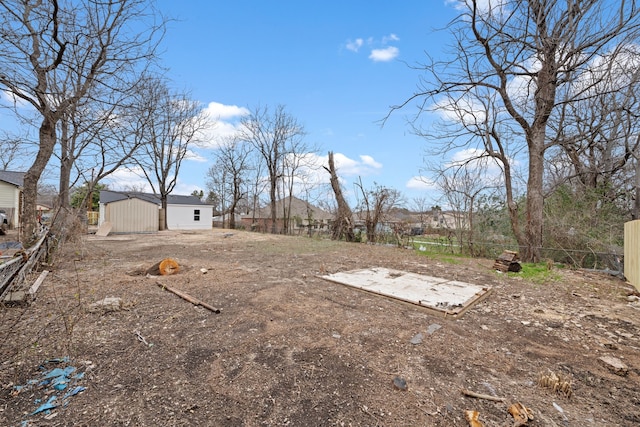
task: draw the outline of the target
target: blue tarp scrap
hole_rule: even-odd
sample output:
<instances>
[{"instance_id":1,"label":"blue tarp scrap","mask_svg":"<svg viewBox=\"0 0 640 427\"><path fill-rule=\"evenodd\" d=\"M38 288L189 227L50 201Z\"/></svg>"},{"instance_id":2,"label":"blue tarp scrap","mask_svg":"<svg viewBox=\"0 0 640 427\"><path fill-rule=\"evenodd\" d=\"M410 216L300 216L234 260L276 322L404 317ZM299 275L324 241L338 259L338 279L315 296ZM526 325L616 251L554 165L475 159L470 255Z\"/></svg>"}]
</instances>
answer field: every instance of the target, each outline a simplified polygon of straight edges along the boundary
<instances>
[{"instance_id":1,"label":"blue tarp scrap","mask_svg":"<svg viewBox=\"0 0 640 427\"><path fill-rule=\"evenodd\" d=\"M18 385L14 386L15 394L35 388L44 389L45 396L50 396L46 402L41 405L41 399L37 399L33 402L37 405L40 404L30 415L35 415L42 412L49 414L51 410L61 406L68 406L70 398L86 390L86 387L78 385L78 382L84 378L84 372L78 372L74 366L58 367L49 370L46 365L53 363L70 363L69 357L64 358L52 359L46 361L39 367L41 371L44 371L38 379L34 379L28 380L26 384L21 386ZM67 389L66 394L60 395L57 393ZM27 421L23 421L23 425L26 425Z\"/></svg>"}]
</instances>

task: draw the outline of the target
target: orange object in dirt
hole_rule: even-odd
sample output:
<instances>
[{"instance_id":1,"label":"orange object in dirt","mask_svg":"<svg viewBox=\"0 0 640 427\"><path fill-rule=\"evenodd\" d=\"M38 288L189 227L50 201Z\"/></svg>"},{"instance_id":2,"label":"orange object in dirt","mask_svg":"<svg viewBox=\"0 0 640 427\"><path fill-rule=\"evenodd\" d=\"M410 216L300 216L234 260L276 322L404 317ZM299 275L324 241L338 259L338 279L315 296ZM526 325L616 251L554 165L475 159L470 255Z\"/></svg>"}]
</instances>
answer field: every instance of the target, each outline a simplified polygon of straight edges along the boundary
<instances>
[{"instance_id":1,"label":"orange object in dirt","mask_svg":"<svg viewBox=\"0 0 640 427\"><path fill-rule=\"evenodd\" d=\"M161 275L170 275L178 272L179 271L179 267L178 263L174 260L170 258L167 258L160 262L159 267L159 271Z\"/></svg>"},{"instance_id":2,"label":"orange object in dirt","mask_svg":"<svg viewBox=\"0 0 640 427\"><path fill-rule=\"evenodd\" d=\"M154 275L171 275L177 273L179 270L179 264L175 260L170 258L166 258L156 264L147 270L147 274Z\"/></svg>"}]
</instances>

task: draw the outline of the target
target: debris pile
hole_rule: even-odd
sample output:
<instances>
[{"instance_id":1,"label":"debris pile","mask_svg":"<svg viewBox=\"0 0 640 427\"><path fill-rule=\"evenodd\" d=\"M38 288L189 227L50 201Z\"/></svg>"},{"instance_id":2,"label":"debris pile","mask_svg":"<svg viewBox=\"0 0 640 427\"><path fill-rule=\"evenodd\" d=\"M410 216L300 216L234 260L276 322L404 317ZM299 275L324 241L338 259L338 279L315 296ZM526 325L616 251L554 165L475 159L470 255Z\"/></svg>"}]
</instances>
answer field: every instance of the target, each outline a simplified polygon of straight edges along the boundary
<instances>
[{"instance_id":1,"label":"debris pile","mask_svg":"<svg viewBox=\"0 0 640 427\"><path fill-rule=\"evenodd\" d=\"M520 272L522 268L519 259L518 253L513 251L505 250L494 262L493 269L503 272Z\"/></svg>"}]
</instances>

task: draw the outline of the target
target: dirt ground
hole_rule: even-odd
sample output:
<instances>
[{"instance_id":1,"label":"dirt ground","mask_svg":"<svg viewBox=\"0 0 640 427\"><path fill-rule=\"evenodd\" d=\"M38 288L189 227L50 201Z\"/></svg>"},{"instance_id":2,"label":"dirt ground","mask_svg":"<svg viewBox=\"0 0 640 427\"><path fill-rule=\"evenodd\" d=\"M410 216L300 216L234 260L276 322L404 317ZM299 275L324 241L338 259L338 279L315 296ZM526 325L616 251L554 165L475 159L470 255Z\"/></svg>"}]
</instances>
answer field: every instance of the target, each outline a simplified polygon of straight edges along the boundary
<instances>
[{"instance_id":1,"label":"dirt ground","mask_svg":"<svg viewBox=\"0 0 640 427\"><path fill-rule=\"evenodd\" d=\"M526 426L636 426L640 424L640 302L628 302L629 284L602 273L557 269L543 284L494 272L491 260L453 260L427 257L405 249L222 230L100 237L90 236L64 246L54 257L49 273L31 306L1 307L0 426L467 426L465 410L476 410L485 426L514 426L508 407L517 401L529 408L533 417ZM435 314L423 308L325 281L320 275L369 267L384 267L493 287L490 294L457 319ZM63 393L39 381L55 367L76 369ZM144 271L168 256L178 262L181 271L170 276L148 277ZM219 314L190 303L156 284L170 286L222 310ZM91 304L108 297L121 297L121 306L93 311ZM599 359L608 356L617 358L628 370L617 373ZM499 401L465 396L462 389L505 400ZM35 412L54 396L56 408ZM73 387L78 394L61 396ZM424 336L420 344L414 339L419 332Z\"/></svg>"}]
</instances>

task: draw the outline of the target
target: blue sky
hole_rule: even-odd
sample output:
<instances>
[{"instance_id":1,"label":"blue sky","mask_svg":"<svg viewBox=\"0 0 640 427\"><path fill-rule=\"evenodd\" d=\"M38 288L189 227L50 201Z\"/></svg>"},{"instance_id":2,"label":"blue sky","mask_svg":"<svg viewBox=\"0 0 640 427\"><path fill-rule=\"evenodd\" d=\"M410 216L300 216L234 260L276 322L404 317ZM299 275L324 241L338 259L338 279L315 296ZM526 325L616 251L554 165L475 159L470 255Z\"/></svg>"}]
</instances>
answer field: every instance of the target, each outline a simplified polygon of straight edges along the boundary
<instances>
[{"instance_id":1,"label":"blue sky","mask_svg":"<svg viewBox=\"0 0 640 427\"><path fill-rule=\"evenodd\" d=\"M416 112L413 106L392 114L383 128L379 122L390 112L390 106L404 102L415 91L421 72L410 67L426 60L426 52L435 57L441 54L450 37L446 31L438 31L457 15L451 0L408 0L393 3L371 0L332 1L318 2L284 0L268 1L156 0L159 10L172 20L168 25L160 60L176 89L187 91L193 99L201 103L212 117L219 117L212 137L231 132L244 111L261 106L275 107L281 104L305 128L307 144L318 147L318 161L326 164L327 151L333 151L344 188L353 202L354 183L360 179L370 189L374 183L400 190L408 202L417 197L437 198L436 191L415 179L420 173L426 148L424 140L412 134L406 118ZM193 157L183 162L174 194L189 194L194 190L206 190L207 172L213 162L216 147L212 145L195 149ZM107 183L113 190L133 185L151 190L141 178L122 170ZM15 120L0 113L0 127L8 128ZM327 183L329 175L322 171L317 174ZM55 185L58 178L49 172L48 176Z\"/></svg>"},{"instance_id":2,"label":"blue sky","mask_svg":"<svg viewBox=\"0 0 640 427\"><path fill-rule=\"evenodd\" d=\"M208 106L212 115L260 105L274 107L280 104L306 128L306 142L320 147L319 155L326 156L328 150L334 151L343 183L347 191L353 191L353 184L360 176L366 185L376 183L401 190L407 199L430 194L429 190L410 184L420 172L425 147L422 139L412 135L405 117L415 111L411 108L392 115L383 128L379 122L388 112L390 106L403 102L415 90L420 73L409 66L425 60L425 51L437 56L448 39L447 32L434 32L455 16L455 10L443 0L388 2L377 1L319 2L293 1L188 1L160 0L157 5L168 16L177 20L170 22L164 43L163 63L170 68L169 76L178 87L188 90L193 98ZM213 151L200 149L199 160L185 160L176 192L189 193L194 189L206 189L206 172L212 163ZM222 115L218 128L222 130L239 116Z\"/></svg>"}]
</instances>

